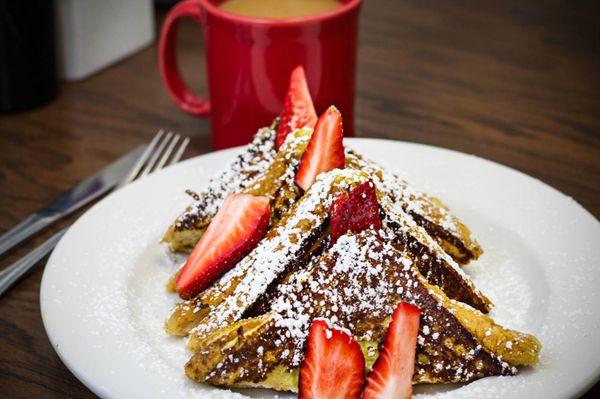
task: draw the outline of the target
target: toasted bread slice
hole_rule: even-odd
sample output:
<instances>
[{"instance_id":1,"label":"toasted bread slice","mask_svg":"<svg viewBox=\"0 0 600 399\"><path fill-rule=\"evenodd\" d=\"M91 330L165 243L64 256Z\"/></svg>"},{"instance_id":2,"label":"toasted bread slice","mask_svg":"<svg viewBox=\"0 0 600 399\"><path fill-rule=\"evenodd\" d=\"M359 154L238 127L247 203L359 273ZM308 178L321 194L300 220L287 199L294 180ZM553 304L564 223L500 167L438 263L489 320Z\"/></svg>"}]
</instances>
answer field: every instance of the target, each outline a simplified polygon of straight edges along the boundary
<instances>
[{"instance_id":1,"label":"toasted bread slice","mask_svg":"<svg viewBox=\"0 0 600 399\"><path fill-rule=\"evenodd\" d=\"M385 216L383 225L393 233L390 235L391 243L399 249L411 253L420 272L427 278L430 283L439 287L448 297L468 304L487 314L493 306L490 300L477 289L470 279L459 266L424 229L415 222L397 203L393 203L389 196L383 194L380 199L380 204Z\"/></svg>"},{"instance_id":2,"label":"toasted bread slice","mask_svg":"<svg viewBox=\"0 0 600 399\"><path fill-rule=\"evenodd\" d=\"M298 167L299 159L306 148L313 131L309 128L303 128L290 133L284 143L278 151L269 166L261 173L245 188L240 192L260 196L270 197L270 217L269 226L275 225L297 200L302 194L302 190L294 184L295 173ZM207 226L200 230L194 229L186 229L186 236L199 240L221 205L215 208L215 214L205 214L203 219ZM180 269L171 278L165 287L170 292L175 292L175 281ZM189 241L193 248L196 242Z\"/></svg>"},{"instance_id":3,"label":"toasted bread slice","mask_svg":"<svg viewBox=\"0 0 600 399\"><path fill-rule=\"evenodd\" d=\"M241 192L259 196L268 196L271 200L271 212L269 226L275 225L303 193L294 183L294 175L298 165L298 161L305 149L312 133L309 128L297 130L293 132L278 151L268 167L253 180ZM201 229L187 229L181 233L190 239L185 244L192 246L176 249L172 244L172 249L187 252L194 247L219 209L220 205L215 208L215 214L204 213L203 221L206 225ZM175 292L175 282L181 268L171 276L166 285L167 292ZM165 236L170 235L175 225L172 225ZM197 207L197 211L207 208ZM201 214L194 211L194 215Z\"/></svg>"},{"instance_id":4,"label":"toasted bread slice","mask_svg":"<svg viewBox=\"0 0 600 399\"><path fill-rule=\"evenodd\" d=\"M258 196L265 196L271 198L271 216L270 225L274 226L302 195L302 191L294 182L295 175L299 165L300 159L307 147L313 132L312 128L302 128L296 130L289 134L283 144L279 149L267 169L263 172L247 187L242 192Z\"/></svg>"},{"instance_id":5,"label":"toasted bread slice","mask_svg":"<svg viewBox=\"0 0 600 399\"><path fill-rule=\"evenodd\" d=\"M191 251L216 213L219 207L229 193L239 192L253 183L255 179L267 169L275 157L275 135L276 121L271 127L259 129L252 142L241 151L235 159L209 181L207 188L199 193L189 192L195 200L172 224L168 229L163 238L163 242L168 243L172 250L186 252Z\"/></svg>"},{"instance_id":6,"label":"toasted bread slice","mask_svg":"<svg viewBox=\"0 0 600 399\"><path fill-rule=\"evenodd\" d=\"M188 347L196 351L184 368L188 377L196 381L228 386L273 388L278 390L297 391L299 365L303 357L303 348L310 323L315 317L325 318L333 324L347 329L357 338L365 356L367 370L371 368L378 355L378 347L389 323L389 318L396 304L402 300L419 307L422 313L415 362L414 382L465 382L489 375L510 375L517 372L516 366L536 364L541 346L539 341L531 335L503 328L487 316L469 306L448 298L439 288L431 284L420 273L411 253L400 251L392 244L385 230L368 230L358 234L349 234L340 238L333 247L296 274L288 283L279 285L280 296L276 299L270 312L253 318L241 320L204 335L192 334Z\"/></svg>"},{"instance_id":7,"label":"toasted bread slice","mask_svg":"<svg viewBox=\"0 0 600 399\"><path fill-rule=\"evenodd\" d=\"M389 240L397 249L411 253L414 260L421 273L427 278L430 283L439 287L448 297L470 305L484 313L488 313L493 305L489 299L477 289L470 279L459 266L424 229L415 222L412 217L408 215L398 203L394 203L389 196L385 186L372 174L377 187L381 212L384 216L383 221L384 228L388 231ZM270 310L270 305L278 294L270 289L245 315L253 316ZM295 270L289 270L288 275L281 278L284 283Z\"/></svg>"},{"instance_id":8,"label":"toasted bread slice","mask_svg":"<svg viewBox=\"0 0 600 399\"><path fill-rule=\"evenodd\" d=\"M228 168L210 182L208 189L200 195L195 195L196 201L170 226L162 241L171 243L171 248L176 251L189 252L200 238L215 215L227 194L234 192L241 192L259 196L268 196L271 200L271 225L275 224L303 193L294 183L294 177L299 161L307 146L313 131L309 128L304 128L293 131L278 151L274 155L269 152L260 162L254 163L259 158L251 156L261 144L263 148L272 146L272 130L262 135L260 130L253 142Z\"/></svg>"},{"instance_id":9,"label":"toasted bread slice","mask_svg":"<svg viewBox=\"0 0 600 399\"><path fill-rule=\"evenodd\" d=\"M415 189L407 182L395 174L386 172L374 162L363 157L351 149L346 149L346 166L366 171L371 174L379 177L392 201L399 203L406 212L437 241L440 246L460 265L464 265L477 258L482 254L483 250L465 224L451 212L449 208L438 199Z\"/></svg>"},{"instance_id":10,"label":"toasted bread slice","mask_svg":"<svg viewBox=\"0 0 600 399\"><path fill-rule=\"evenodd\" d=\"M326 227L329 206L336 194L368 180L368 176L361 171L336 169L330 172L320 175L318 179L305 194L266 236L253 251L222 277L219 281L195 298L177 305L166 324L166 331L175 335L187 335L194 327L197 334L205 334L236 321L268 290L269 286L296 263L302 260Z\"/></svg>"}]
</instances>

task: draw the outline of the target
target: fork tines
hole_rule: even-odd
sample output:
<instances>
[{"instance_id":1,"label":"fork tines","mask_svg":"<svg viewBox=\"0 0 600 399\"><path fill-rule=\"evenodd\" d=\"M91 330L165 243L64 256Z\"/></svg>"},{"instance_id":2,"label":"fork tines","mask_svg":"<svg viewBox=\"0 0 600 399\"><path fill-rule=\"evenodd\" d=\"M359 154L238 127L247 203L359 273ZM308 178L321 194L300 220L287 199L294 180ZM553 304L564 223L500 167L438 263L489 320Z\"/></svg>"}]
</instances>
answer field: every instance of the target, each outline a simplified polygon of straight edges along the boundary
<instances>
[{"instance_id":1,"label":"fork tines","mask_svg":"<svg viewBox=\"0 0 600 399\"><path fill-rule=\"evenodd\" d=\"M161 128L154 137L142 155L138 160L127 177L118 185L121 187L138 178L146 176L152 172L163 168L166 164L171 165L179 161L185 150L189 142L189 138L185 137L180 143L181 136L170 131L166 132ZM177 146L177 149L172 157L171 155Z\"/></svg>"}]
</instances>

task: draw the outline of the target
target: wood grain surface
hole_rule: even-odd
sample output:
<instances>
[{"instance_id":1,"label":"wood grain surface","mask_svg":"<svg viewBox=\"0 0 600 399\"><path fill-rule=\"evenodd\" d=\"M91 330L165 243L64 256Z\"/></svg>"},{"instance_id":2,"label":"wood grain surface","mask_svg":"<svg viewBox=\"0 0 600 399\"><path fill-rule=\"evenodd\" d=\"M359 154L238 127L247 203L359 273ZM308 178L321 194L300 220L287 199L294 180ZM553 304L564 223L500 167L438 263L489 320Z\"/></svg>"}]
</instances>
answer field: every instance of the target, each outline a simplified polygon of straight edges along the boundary
<instances>
[{"instance_id":1,"label":"wood grain surface","mask_svg":"<svg viewBox=\"0 0 600 399\"><path fill-rule=\"evenodd\" d=\"M362 11L356 100L358 135L411 141L444 147L478 155L530 174L574 198L597 218L600 214L600 2L594 1L487 2L476 1L366 0ZM135 146L148 141L159 128L168 128L193 138L185 157L209 152L209 121L188 116L174 105L160 83L156 62L155 45L83 81L62 85L59 97L46 107L23 113L0 116L0 228L3 232L71 186ZM39 311L39 291L42 267L0 300L0 398L82 398L95 397L62 364L45 335ZM179 48L184 75L193 87L205 91L202 31L191 23L181 25ZM77 214L45 231L1 260L0 268L10 264L62 226L75 220ZM157 27L164 15L159 13Z\"/></svg>"}]
</instances>

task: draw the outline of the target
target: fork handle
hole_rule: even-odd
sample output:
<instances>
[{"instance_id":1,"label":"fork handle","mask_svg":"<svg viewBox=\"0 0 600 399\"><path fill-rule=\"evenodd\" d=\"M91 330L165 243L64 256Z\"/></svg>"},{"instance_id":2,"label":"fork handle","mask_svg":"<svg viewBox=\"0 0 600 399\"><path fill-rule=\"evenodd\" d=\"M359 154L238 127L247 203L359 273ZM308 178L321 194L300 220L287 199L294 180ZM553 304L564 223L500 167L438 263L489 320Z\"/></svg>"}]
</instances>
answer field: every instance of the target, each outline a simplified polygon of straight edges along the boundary
<instances>
[{"instance_id":1,"label":"fork handle","mask_svg":"<svg viewBox=\"0 0 600 399\"><path fill-rule=\"evenodd\" d=\"M45 256L52 251L52 250L68 229L65 228L54 235L42 244L29 253L0 272L0 298L6 292L28 272Z\"/></svg>"},{"instance_id":2,"label":"fork handle","mask_svg":"<svg viewBox=\"0 0 600 399\"><path fill-rule=\"evenodd\" d=\"M59 215L41 215L36 213L29 216L9 231L0 236L0 255L19 243L31 235L37 232L49 224L58 219Z\"/></svg>"}]
</instances>

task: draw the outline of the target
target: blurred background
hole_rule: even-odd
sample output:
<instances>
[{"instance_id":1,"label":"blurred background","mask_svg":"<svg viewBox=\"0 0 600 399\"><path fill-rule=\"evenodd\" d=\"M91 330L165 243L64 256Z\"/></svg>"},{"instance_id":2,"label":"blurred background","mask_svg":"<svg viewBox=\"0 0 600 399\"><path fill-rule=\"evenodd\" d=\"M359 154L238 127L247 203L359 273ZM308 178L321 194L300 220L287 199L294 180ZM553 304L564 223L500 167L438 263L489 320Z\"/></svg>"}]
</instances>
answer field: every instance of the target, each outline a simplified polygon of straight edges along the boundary
<instances>
[{"instance_id":1,"label":"blurred background","mask_svg":"<svg viewBox=\"0 0 600 399\"><path fill-rule=\"evenodd\" d=\"M600 2L551 0L536 2L418 1L368 0L363 5L357 66L356 117L357 135L407 140L461 150L515 167L575 196L580 190L592 194L577 199L598 216L600 207L594 199L600 195L598 170L600 71L599 31ZM150 137L159 128L166 127L193 138L190 152L195 154L210 151L209 120L190 116L178 110L161 84L156 59L156 36L165 14L174 0L146 0L54 0L54 27L29 22L25 35L33 35L32 43L42 43L49 52L54 39L57 83L52 83L53 59L45 52L40 60L12 59L23 45L7 43L11 28L6 16L11 7L13 16L33 7L50 22L51 0L13 2L2 0L1 4L0 71L0 98L5 112L0 114L0 147L11 151L2 152L1 170L33 168L41 148L54 169L64 168L62 176L81 177L118 154ZM179 64L186 82L199 93L207 92L201 27L183 20L178 37ZM18 177L5 172L0 181L3 188L16 184ZM14 82L7 78L14 63L23 71ZM21 99L13 92L29 93L29 98ZM102 159L88 154L107 154Z\"/></svg>"}]
</instances>

